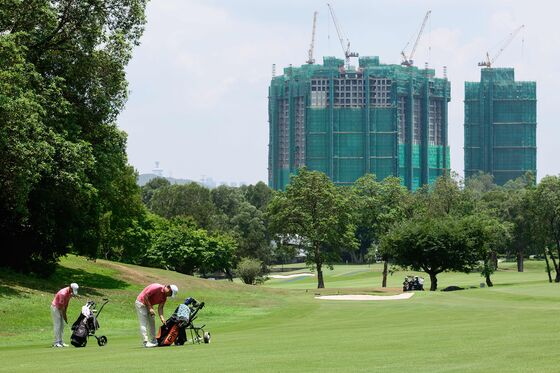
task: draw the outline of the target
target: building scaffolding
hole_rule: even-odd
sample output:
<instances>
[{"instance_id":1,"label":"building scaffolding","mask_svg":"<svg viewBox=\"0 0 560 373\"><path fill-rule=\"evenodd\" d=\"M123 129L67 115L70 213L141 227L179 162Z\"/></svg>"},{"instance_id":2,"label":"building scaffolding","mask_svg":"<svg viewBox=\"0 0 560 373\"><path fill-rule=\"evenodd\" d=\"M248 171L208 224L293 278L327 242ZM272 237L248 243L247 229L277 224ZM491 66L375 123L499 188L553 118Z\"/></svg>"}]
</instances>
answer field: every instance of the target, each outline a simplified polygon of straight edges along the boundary
<instances>
[{"instance_id":1,"label":"building scaffolding","mask_svg":"<svg viewBox=\"0 0 560 373\"><path fill-rule=\"evenodd\" d=\"M502 185L529 172L536 176L536 127L537 123L536 96L536 82L527 81L523 82L514 80L514 68L482 68L480 82L465 82L465 124L464 128L465 144L464 148L465 160L465 177L469 177L481 172L492 174L497 185Z\"/></svg>"},{"instance_id":2,"label":"building scaffolding","mask_svg":"<svg viewBox=\"0 0 560 373\"><path fill-rule=\"evenodd\" d=\"M323 64L308 64L284 69L283 75L273 77L269 89L269 186L275 189L284 189L291 175L303 166L324 172L338 185L349 185L366 173L375 173L379 180L389 176L400 177L404 185L413 190L432 182L449 169L449 150L447 138L448 118L447 110L450 99L450 84L447 78L436 78L434 69L422 69L412 66L390 65L381 64L378 57L360 57L358 68L345 66L345 61L334 57L323 57Z\"/></svg>"}]
</instances>

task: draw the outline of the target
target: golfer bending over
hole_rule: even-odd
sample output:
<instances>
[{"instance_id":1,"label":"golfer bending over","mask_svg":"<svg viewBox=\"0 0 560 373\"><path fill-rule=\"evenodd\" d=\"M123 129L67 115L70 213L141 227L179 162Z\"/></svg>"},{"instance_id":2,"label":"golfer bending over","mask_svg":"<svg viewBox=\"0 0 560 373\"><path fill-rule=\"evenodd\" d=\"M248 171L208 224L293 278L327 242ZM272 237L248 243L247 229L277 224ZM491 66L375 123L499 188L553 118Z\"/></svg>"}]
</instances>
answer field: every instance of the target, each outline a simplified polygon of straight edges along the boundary
<instances>
[{"instance_id":1,"label":"golfer bending over","mask_svg":"<svg viewBox=\"0 0 560 373\"><path fill-rule=\"evenodd\" d=\"M135 305L140 325L140 330L143 340L144 347L153 347L157 346L155 327L155 312L153 308L154 305L158 304L158 311L159 317L162 323L166 323L163 314L164 305L168 296L175 297L178 290L177 285L163 285L155 283L146 287L139 295L136 300Z\"/></svg>"},{"instance_id":2,"label":"golfer bending over","mask_svg":"<svg viewBox=\"0 0 560 373\"><path fill-rule=\"evenodd\" d=\"M57 292L51 304L51 315L53 320L54 334L54 341L52 347L67 347L68 345L63 342L64 323L67 323L67 309L70 298L78 293L79 284L73 283L68 286L63 288Z\"/></svg>"}]
</instances>

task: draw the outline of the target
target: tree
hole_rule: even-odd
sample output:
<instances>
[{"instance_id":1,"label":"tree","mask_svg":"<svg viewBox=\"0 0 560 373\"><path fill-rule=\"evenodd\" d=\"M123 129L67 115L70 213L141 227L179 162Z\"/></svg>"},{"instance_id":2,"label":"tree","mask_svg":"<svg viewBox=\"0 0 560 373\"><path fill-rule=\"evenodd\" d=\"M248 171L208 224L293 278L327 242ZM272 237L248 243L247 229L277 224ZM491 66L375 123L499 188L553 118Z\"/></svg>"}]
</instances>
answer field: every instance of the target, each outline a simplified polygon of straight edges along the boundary
<instances>
[{"instance_id":1,"label":"tree","mask_svg":"<svg viewBox=\"0 0 560 373\"><path fill-rule=\"evenodd\" d=\"M230 187L225 185L221 185L210 191L212 201L214 208L214 213L212 219L211 228L213 231L224 232L232 232L234 229L231 219L238 213L239 207L244 200L243 194L239 188Z\"/></svg>"},{"instance_id":2,"label":"tree","mask_svg":"<svg viewBox=\"0 0 560 373\"><path fill-rule=\"evenodd\" d=\"M512 225L503 219L497 211L496 205L487 202L491 201L495 202L497 199L489 196L499 196L503 189L495 185L491 175L480 173L467 179L463 188L460 178L455 175L449 176L445 175L438 178L432 187L426 187L416 194L417 218L440 219L455 219L464 223L463 229L473 238L474 242L478 242L483 246L479 247L482 264L481 273L485 277L487 285L492 287L491 275L497 268L497 252L506 250L511 241L511 233Z\"/></svg>"},{"instance_id":3,"label":"tree","mask_svg":"<svg viewBox=\"0 0 560 373\"><path fill-rule=\"evenodd\" d=\"M230 218L236 215L238 211L240 205L244 199L242 193L239 188L230 187L226 185L221 185L210 191L211 199L213 203L216 208L217 212L221 213Z\"/></svg>"},{"instance_id":4,"label":"tree","mask_svg":"<svg viewBox=\"0 0 560 373\"><path fill-rule=\"evenodd\" d=\"M476 202L472 195L463 187L461 179L456 175L443 175L438 177L433 185L427 185L415 193L416 200L415 215L435 218L449 216L456 216L458 217L468 215L476 211Z\"/></svg>"},{"instance_id":5,"label":"tree","mask_svg":"<svg viewBox=\"0 0 560 373\"><path fill-rule=\"evenodd\" d=\"M179 216L191 216L201 228L208 229L211 227L212 223L211 219L214 214L214 206L211 199L209 189L196 183L191 183L184 185L172 185L160 188L154 192L149 206L150 210L159 215L168 219Z\"/></svg>"},{"instance_id":6,"label":"tree","mask_svg":"<svg viewBox=\"0 0 560 373\"><path fill-rule=\"evenodd\" d=\"M359 243L359 247L356 253L360 256L356 261L361 262L371 246L378 240L380 231L380 217L382 208L381 195L381 185L376 179L375 175L371 174L367 174L358 179L352 187L352 193L351 198L355 207L352 211L353 215L354 223L356 227L355 231L356 237Z\"/></svg>"},{"instance_id":7,"label":"tree","mask_svg":"<svg viewBox=\"0 0 560 373\"><path fill-rule=\"evenodd\" d=\"M59 257L70 251L96 256L102 239L102 226L114 213L115 202L124 191L113 187L130 173L126 157L126 137L115 125L116 117L124 105L127 95L125 68L131 56L132 47L138 44L144 25L145 0L74 1L70 0L38 1L17 1L9 0L0 5L0 149L0 155L5 163L6 172L0 173L1 197L12 195L1 203L0 239L1 245L13 251L6 264L18 269L48 274ZM123 218L124 208L117 214ZM125 218L130 224L135 218ZM127 213L136 214L134 208ZM119 229L129 228L119 224Z\"/></svg>"},{"instance_id":8,"label":"tree","mask_svg":"<svg viewBox=\"0 0 560 373\"><path fill-rule=\"evenodd\" d=\"M237 240L237 258L245 257L256 258L265 263L269 263L271 259L271 249L265 219L265 213L252 204L247 201L247 188L253 189L252 186L237 188L230 187L223 185L211 190L211 197L214 207L215 214L212 219L212 230L229 234ZM263 184L265 188L269 188Z\"/></svg>"},{"instance_id":9,"label":"tree","mask_svg":"<svg viewBox=\"0 0 560 373\"><path fill-rule=\"evenodd\" d=\"M281 270L284 271L284 264L292 262L295 259L298 252L298 247L281 241L275 241L272 245L272 254L276 263L281 263L282 265Z\"/></svg>"},{"instance_id":10,"label":"tree","mask_svg":"<svg viewBox=\"0 0 560 373\"><path fill-rule=\"evenodd\" d=\"M249 257L258 259L265 264L269 264L271 260L272 254L269 237L265 221L265 214L250 203L246 202L242 202L239 207L236 215L231 220L232 229L231 233L237 238L238 246L237 257Z\"/></svg>"},{"instance_id":11,"label":"tree","mask_svg":"<svg viewBox=\"0 0 560 373\"><path fill-rule=\"evenodd\" d=\"M198 269L202 276L206 277L208 273L216 272L220 271L224 272L230 281L233 281L233 275L231 270L235 265L236 260L235 255L237 244L234 238L227 235L219 234L210 235L206 247L202 254L202 255Z\"/></svg>"},{"instance_id":12,"label":"tree","mask_svg":"<svg viewBox=\"0 0 560 373\"><path fill-rule=\"evenodd\" d=\"M150 247L153 239L152 235L154 228L154 219L155 215L150 213L146 210L139 219L132 221L120 238L121 245L116 257L113 259L127 263L139 264L142 258Z\"/></svg>"},{"instance_id":13,"label":"tree","mask_svg":"<svg viewBox=\"0 0 560 373\"><path fill-rule=\"evenodd\" d=\"M161 177L155 177L149 181L143 186L141 187L142 201L148 207L155 191L163 187L171 185L169 181L165 178Z\"/></svg>"},{"instance_id":14,"label":"tree","mask_svg":"<svg viewBox=\"0 0 560 373\"><path fill-rule=\"evenodd\" d=\"M545 246L549 246L550 249L549 254L553 262L553 265L556 272L555 282L560 282L560 267L551 251L554 247L560 259L560 177L556 176L547 176L542 179L535 189L533 199L533 204L540 227Z\"/></svg>"},{"instance_id":15,"label":"tree","mask_svg":"<svg viewBox=\"0 0 560 373\"><path fill-rule=\"evenodd\" d=\"M306 253L306 262L309 267L317 270L318 288L324 288L323 265L331 266L334 261L338 259L342 248L355 248L354 227L351 221L351 216L348 211L347 200L342 196L329 178L323 173L302 168L297 175L293 176L285 192L280 192L274 196L269 205L269 230L279 238L286 238L302 242L302 248Z\"/></svg>"},{"instance_id":16,"label":"tree","mask_svg":"<svg viewBox=\"0 0 560 373\"><path fill-rule=\"evenodd\" d=\"M448 220L461 219L476 211L476 205L471 197L462 187L460 179L455 175L442 175L431 185L426 185L416 191L411 195L406 193L395 179L388 183L384 205L388 206L388 212L381 216L382 238L387 232L391 233L394 227L405 219L412 219L417 222ZM378 251L384 260L383 281L382 285L386 287L386 281L389 261L398 260L390 256L395 252L386 248ZM429 269L432 273L437 272L437 267Z\"/></svg>"},{"instance_id":17,"label":"tree","mask_svg":"<svg viewBox=\"0 0 560 373\"><path fill-rule=\"evenodd\" d=\"M169 221L160 221L157 232L154 236L152 245L145 255L144 263L152 266L170 268L184 274L193 275L197 270L204 276L213 271L223 271L231 278L231 269L234 263L236 245L234 240L227 236L221 235L209 235L205 230L197 228L193 221L188 218L176 218Z\"/></svg>"},{"instance_id":18,"label":"tree","mask_svg":"<svg viewBox=\"0 0 560 373\"><path fill-rule=\"evenodd\" d=\"M260 210L264 211L266 208L272 197L273 193L272 189L267 186L266 184L260 181L254 185L242 186L241 190L245 195L245 199L254 206Z\"/></svg>"},{"instance_id":19,"label":"tree","mask_svg":"<svg viewBox=\"0 0 560 373\"><path fill-rule=\"evenodd\" d=\"M357 180L352 187L353 193L353 197L354 215L356 227L356 236L360 244L360 253L362 260L372 246L378 244L381 237L387 233L392 226L400 222L411 215L410 204L410 194L406 188L402 186L399 178L393 177L386 178L381 182L377 182L374 175L369 174L362 177ZM386 287L387 276L388 272L388 258L383 256L384 265L382 287Z\"/></svg>"},{"instance_id":20,"label":"tree","mask_svg":"<svg viewBox=\"0 0 560 373\"><path fill-rule=\"evenodd\" d=\"M129 261L138 256L137 251L142 252L145 245L146 234L141 226L146 222L146 210L141 200L140 189L136 182L137 176L132 167L128 167L127 172L116 174L111 185L104 188L105 196L100 199L100 204L105 205L103 210L106 211L101 218L101 229L99 251L95 253L94 258L101 255L107 259ZM132 242L132 236L142 240L138 242Z\"/></svg>"},{"instance_id":21,"label":"tree","mask_svg":"<svg viewBox=\"0 0 560 373\"><path fill-rule=\"evenodd\" d=\"M475 198L480 200L487 193L499 187L494 183L494 179L493 175L479 171L478 173L469 177L465 181L465 189L470 191L475 197Z\"/></svg>"},{"instance_id":22,"label":"tree","mask_svg":"<svg viewBox=\"0 0 560 373\"><path fill-rule=\"evenodd\" d=\"M517 268L518 272L523 272L524 260L524 255L527 253L531 254L542 253L543 243L541 238L541 234L537 232L540 228L534 223L538 220L535 215L535 206L532 200L534 186L532 184L524 185L509 183L509 187L498 187L484 194L481 200L488 213L503 222L508 222L511 226L511 246L502 248L506 252L516 256Z\"/></svg>"},{"instance_id":23,"label":"tree","mask_svg":"<svg viewBox=\"0 0 560 373\"><path fill-rule=\"evenodd\" d=\"M492 287L491 276L497 268L496 263L496 253L508 247L511 243L512 236L511 235L513 224L505 221L501 221L495 218L482 213L473 214L465 218L464 228L472 241L483 245L477 249L480 253L480 260L482 261L481 274L485 279L487 286Z\"/></svg>"},{"instance_id":24,"label":"tree","mask_svg":"<svg viewBox=\"0 0 560 373\"><path fill-rule=\"evenodd\" d=\"M382 254L387 255L395 264L415 270L422 270L429 274L431 283L430 290L434 292L437 288L437 275L442 272L449 271L457 271L469 273L478 267L479 261L486 257L484 235L475 217L470 217L459 219L449 216L444 217L417 219L405 222L391 230L387 235L382 238L380 248Z\"/></svg>"},{"instance_id":25,"label":"tree","mask_svg":"<svg viewBox=\"0 0 560 373\"><path fill-rule=\"evenodd\" d=\"M0 239L2 246L9 249L11 253L3 259L3 263L17 269L48 275L53 269L58 257L68 252L68 247L79 238L78 222L83 221L78 215L79 209L89 211L96 191L85 177L86 171L92 168L94 163L90 145L83 141L72 142L45 123L51 114L48 106L56 103L63 112L69 105L61 96L60 90L46 81L26 59L26 47L20 44L17 35L0 33L0 149L3 165L0 175Z\"/></svg>"}]
</instances>

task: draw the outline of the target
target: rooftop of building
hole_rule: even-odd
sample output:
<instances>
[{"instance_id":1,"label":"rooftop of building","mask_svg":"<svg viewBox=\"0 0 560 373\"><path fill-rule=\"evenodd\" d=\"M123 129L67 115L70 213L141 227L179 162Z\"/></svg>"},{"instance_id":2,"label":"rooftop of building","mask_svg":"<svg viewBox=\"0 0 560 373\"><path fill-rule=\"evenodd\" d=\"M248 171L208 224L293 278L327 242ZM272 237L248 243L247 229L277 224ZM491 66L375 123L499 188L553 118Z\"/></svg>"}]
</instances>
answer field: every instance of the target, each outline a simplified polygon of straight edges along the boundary
<instances>
[{"instance_id":1,"label":"rooftop of building","mask_svg":"<svg viewBox=\"0 0 560 373\"><path fill-rule=\"evenodd\" d=\"M309 78L314 76L329 75L335 71L341 74L359 74L365 72L373 72L382 76L387 75L401 75L403 78L410 77L411 72L414 76L441 79L445 78L435 78L435 70L430 68L421 68L414 66L405 66L398 64L382 64L378 56L363 56L358 59L358 66L353 66L345 67L345 60L331 56L324 56L322 64L304 64L298 67L294 66L290 66L283 69L283 75L276 76L272 80L283 80L295 78Z\"/></svg>"}]
</instances>

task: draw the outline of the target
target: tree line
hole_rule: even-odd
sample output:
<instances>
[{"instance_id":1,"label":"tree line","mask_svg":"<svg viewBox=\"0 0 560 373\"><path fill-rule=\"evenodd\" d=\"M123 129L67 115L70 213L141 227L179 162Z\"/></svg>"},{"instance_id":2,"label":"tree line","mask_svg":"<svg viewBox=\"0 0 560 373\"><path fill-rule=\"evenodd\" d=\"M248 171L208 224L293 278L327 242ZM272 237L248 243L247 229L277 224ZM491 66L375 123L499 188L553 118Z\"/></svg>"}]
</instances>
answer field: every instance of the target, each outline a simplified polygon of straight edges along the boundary
<instances>
[{"instance_id":1,"label":"tree line","mask_svg":"<svg viewBox=\"0 0 560 373\"><path fill-rule=\"evenodd\" d=\"M131 260L139 264L170 268L186 274L198 273L204 276L218 272L222 272L231 279L238 262L250 258L259 263L259 267L264 271L266 266L274 262L274 246L267 228L266 209L273 193L271 189L263 183L235 188L224 185L211 189L194 182L183 185L171 185L165 178L154 178L141 188L141 195L146 211L146 224L137 228L146 232L139 235L149 238L141 248L136 247L134 257L127 255L112 259Z\"/></svg>"},{"instance_id":2,"label":"tree line","mask_svg":"<svg viewBox=\"0 0 560 373\"><path fill-rule=\"evenodd\" d=\"M445 271L480 272L488 286L493 286L491 275L498 268L497 255L516 257L518 271L523 271L524 258L528 255L536 255L545 259L549 281L560 282L560 177L547 175L537 184L530 173L503 186L494 185L491 175L481 173L464 181L456 175L445 175L413 192L408 191L395 176L378 181L374 175L364 175L351 186L336 187L326 175L319 172L300 169L297 175L293 176L285 192L276 193L270 203L268 213L270 234L278 242L296 242L306 254L307 264L317 271L318 288L324 287L323 268L343 259L353 262L375 260L384 262L382 284L385 288L390 265L426 272L431 278L430 290L437 290L437 275Z\"/></svg>"}]
</instances>

